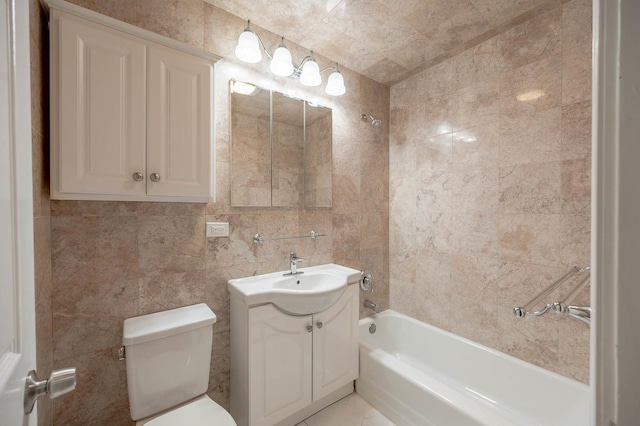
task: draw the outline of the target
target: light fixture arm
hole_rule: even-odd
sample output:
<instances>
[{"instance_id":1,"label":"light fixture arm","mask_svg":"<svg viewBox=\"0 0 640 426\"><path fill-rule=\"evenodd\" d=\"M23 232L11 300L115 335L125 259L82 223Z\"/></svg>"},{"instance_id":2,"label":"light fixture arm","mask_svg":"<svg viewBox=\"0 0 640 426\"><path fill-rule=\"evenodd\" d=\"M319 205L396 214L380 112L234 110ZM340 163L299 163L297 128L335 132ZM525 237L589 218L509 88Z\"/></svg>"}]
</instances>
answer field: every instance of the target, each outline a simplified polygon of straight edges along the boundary
<instances>
[{"instance_id":1,"label":"light fixture arm","mask_svg":"<svg viewBox=\"0 0 640 426\"><path fill-rule=\"evenodd\" d=\"M270 54L265 45L257 33L251 29L250 24L250 20L247 20L247 26L244 31L248 31L254 34L257 38L261 47L270 59L273 59L273 56ZM283 35L282 40L284 40L284 36Z\"/></svg>"}]
</instances>

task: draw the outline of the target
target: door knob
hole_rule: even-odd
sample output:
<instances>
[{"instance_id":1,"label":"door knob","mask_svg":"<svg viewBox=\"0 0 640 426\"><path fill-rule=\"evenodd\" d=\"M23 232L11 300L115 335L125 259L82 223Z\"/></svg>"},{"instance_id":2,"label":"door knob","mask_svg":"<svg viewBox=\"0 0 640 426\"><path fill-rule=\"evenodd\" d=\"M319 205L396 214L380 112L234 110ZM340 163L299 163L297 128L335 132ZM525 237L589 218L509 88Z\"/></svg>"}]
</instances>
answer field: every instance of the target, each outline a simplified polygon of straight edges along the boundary
<instances>
[{"instance_id":1,"label":"door knob","mask_svg":"<svg viewBox=\"0 0 640 426\"><path fill-rule=\"evenodd\" d=\"M153 182L159 182L160 178L160 175L157 173L151 173L149 176L150 180Z\"/></svg>"},{"instance_id":2,"label":"door knob","mask_svg":"<svg viewBox=\"0 0 640 426\"><path fill-rule=\"evenodd\" d=\"M25 414L30 414L33 410L36 400L47 393L50 399L54 399L67 394L75 389L76 385L76 368L68 368L53 371L48 379L42 380L38 380L35 370L31 370L27 375L24 393L24 410Z\"/></svg>"},{"instance_id":3,"label":"door knob","mask_svg":"<svg viewBox=\"0 0 640 426\"><path fill-rule=\"evenodd\" d=\"M144 177L142 173L140 172L136 172L132 174L132 177L134 181L138 182L142 181Z\"/></svg>"}]
</instances>

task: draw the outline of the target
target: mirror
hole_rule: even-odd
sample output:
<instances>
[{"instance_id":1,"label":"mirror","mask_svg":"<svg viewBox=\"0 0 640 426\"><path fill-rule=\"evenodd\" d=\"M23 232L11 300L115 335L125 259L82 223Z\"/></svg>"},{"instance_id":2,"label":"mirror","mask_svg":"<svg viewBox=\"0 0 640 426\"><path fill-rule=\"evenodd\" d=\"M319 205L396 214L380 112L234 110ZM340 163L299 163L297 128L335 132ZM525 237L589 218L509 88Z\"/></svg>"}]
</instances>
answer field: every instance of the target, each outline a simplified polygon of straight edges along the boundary
<instances>
[{"instance_id":1,"label":"mirror","mask_svg":"<svg viewBox=\"0 0 640 426\"><path fill-rule=\"evenodd\" d=\"M332 111L328 108L313 106L302 100L245 83L236 82L231 80L231 205L237 207L289 207L322 208L331 207L332 171Z\"/></svg>"}]
</instances>

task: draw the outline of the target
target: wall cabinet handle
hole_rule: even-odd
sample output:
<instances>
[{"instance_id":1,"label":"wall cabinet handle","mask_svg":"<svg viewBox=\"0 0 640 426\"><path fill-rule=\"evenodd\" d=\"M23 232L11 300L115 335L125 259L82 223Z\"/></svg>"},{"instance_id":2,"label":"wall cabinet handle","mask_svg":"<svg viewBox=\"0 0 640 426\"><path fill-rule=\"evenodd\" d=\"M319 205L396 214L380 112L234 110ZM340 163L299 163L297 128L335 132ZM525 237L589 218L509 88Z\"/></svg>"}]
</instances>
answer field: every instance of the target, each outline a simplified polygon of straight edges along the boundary
<instances>
[{"instance_id":1,"label":"wall cabinet handle","mask_svg":"<svg viewBox=\"0 0 640 426\"><path fill-rule=\"evenodd\" d=\"M153 182L159 182L160 180L160 175L157 173L152 173L149 175L149 179Z\"/></svg>"},{"instance_id":2,"label":"wall cabinet handle","mask_svg":"<svg viewBox=\"0 0 640 426\"><path fill-rule=\"evenodd\" d=\"M139 182L143 180L144 179L144 175L140 172L134 172L132 175L132 179L137 182Z\"/></svg>"},{"instance_id":3,"label":"wall cabinet handle","mask_svg":"<svg viewBox=\"0 0 640 426\"><path fill-rule=\"evenodd\" d=\"M306 331L308 332L312 332L313 328L313 326L311 325L307 325L306 327Z\"/></svg>"},{"instance_id":4,"label":"wall cabinet handle","mask_svg":"<svg viewBox=\"0 0 640 426\"><path fill-rule=\"evenodd\" d=\"M317 328L321 329L323 327L323 323L320 321L316 322L316 324Z\"/></svg>"}]
</instances>

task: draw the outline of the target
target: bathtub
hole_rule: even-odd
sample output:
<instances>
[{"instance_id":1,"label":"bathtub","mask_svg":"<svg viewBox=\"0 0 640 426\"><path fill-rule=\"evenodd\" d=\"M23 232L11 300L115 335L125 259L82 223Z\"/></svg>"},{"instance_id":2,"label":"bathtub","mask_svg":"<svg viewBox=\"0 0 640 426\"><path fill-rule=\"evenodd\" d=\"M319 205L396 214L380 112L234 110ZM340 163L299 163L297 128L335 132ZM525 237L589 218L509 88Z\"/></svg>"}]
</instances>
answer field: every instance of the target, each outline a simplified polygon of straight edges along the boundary
<instances>
[{"instance_id":1,"label":"bathtub","mask_svg":"<svg viewBox=\"0 0 640 426\"><path fill-rule=\"evenodd\" d=\"M356 382L356 390L365 400L399 426L550 426L561 425L581 426L590 424L589 387L585 385L416 320L391 310L387 310L372 317L361 320L359 325L360 341L360 375ZM375 334L369 331L371 324L375 324Z\"/></svg>"}]
</instances>

